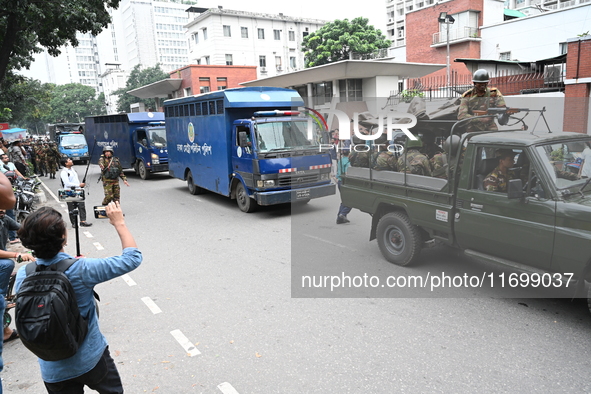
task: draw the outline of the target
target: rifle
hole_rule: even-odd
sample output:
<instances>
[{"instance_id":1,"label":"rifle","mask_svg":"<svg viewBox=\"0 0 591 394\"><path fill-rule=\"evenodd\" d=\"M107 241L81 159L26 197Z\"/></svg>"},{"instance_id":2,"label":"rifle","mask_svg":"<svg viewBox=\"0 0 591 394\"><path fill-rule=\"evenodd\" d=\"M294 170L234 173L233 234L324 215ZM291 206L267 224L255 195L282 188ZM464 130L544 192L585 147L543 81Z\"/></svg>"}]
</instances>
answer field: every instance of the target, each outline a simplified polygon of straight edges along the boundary
<instances>
[{"instance_id":1,"label":"rifle","mask_svg":"<svg viewBox=\"0 0 591 394\"><path fill-rule=\"evenodd\" d=\"M473 112L475 116L492 115L501 115L506 114L511 115L520 112L524 111L526 112L530 110L526 108L517 108L501 107L495 108L497 107L493 108L490 108L486 110L474 110Z\"/></svg>"},{"instance_id":2,"label":"rifle","mask_svg":"<svg viewBox=\"0 0 591 394\"><path fill-rule=\"evenodd\" d=\"M93 157L94 149L96 145L96 138L95 136L92 149L87 165L84 176L82 182L82 183L86 183L86 180L88 172L92 157Z\"/></svg>"}]
</instances>

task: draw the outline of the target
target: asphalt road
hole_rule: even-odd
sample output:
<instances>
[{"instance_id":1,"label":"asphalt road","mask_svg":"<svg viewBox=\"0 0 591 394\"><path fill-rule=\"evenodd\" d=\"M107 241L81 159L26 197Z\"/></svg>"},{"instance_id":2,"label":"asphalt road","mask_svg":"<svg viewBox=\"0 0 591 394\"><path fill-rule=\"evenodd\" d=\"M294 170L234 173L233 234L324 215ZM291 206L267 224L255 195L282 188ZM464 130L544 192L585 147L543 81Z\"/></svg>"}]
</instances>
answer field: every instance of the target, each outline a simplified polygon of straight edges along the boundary
<instances>
[{"instance_id":1,"label":"asphalt road","mask_svg":"<svg viewBox=\"0 0 591 394\"><path fill-rule=\"evenodd\" d=\"M585 302L565 299L505 298L507 294L489 286L482 288L463 287L449 294L409 288L400 292L387 288L301 288L301 276L336 275L405 276L444 272L453 276L482 272L501 273L441 247L426 250L415 267L396 267L382 259L375 241L368 242L370 217L356 210L349 215L351 224L335 225L338 195L315 200L303 207L275 206L250 214L241 213L233 200L213 194L189 195L185 183L162 174L144 182L129 172L130 188L122 186L122 204L128 224L145 258L141 266L127 276L96 286L100 297L100 323L128 393L357 393L432 392L455 393L494 392L528 393L533 392L590 392L589 376L591 340L591 318ZM33 394L45 393L35 357L17 340L6 344L3 354L5 367L1 375L5 392ZM81 231L80 244L82 253L92 258L120 253L120 243L108 220L91 220L94 226ZM102 189L96 182L96 167L91 167L87 211L102 201ZM75 233L70 229L67 251L75 255ZM46 185L55 193L60 181L43 178ZM49 196L48 204L65 210Z\"/></svg>"}]
</instances>

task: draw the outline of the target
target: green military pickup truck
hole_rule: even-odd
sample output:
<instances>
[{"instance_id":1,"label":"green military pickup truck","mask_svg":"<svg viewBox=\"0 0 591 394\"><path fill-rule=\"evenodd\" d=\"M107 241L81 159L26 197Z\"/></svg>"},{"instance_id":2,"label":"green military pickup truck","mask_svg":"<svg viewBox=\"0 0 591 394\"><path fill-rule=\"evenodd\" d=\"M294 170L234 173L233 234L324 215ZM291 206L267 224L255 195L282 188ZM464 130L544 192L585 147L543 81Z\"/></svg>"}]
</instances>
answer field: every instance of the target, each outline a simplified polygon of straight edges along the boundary
<instances>
[{"instance_id":1,"label":"green military pickup truck","mask_svg":"<svg viewBox=\"0 0 591 394\"><path fill-rule=\"evenodd\" d=\"M528 273L548 273L577 281L576 292L584 291L585 280L591 283L591 178L580 178L579 173L580 161L575 160L591 145L591 136L578 133L557 132L553 133L516 130L463 133L460 143L448 159L447 179L390 171L378 171L370 168L350 167L343 177L341 196L344 204L372 215L370 240L376 239L383 256L392 263L404 266L414 263L422 249L437 241L463 251L468 256L506 266ZM511 177L505 192L486 191L482 181L499 163L496 153L501 149L511 149L515 155L514 167L510 169Z\"/></svg>"}]
</instances>

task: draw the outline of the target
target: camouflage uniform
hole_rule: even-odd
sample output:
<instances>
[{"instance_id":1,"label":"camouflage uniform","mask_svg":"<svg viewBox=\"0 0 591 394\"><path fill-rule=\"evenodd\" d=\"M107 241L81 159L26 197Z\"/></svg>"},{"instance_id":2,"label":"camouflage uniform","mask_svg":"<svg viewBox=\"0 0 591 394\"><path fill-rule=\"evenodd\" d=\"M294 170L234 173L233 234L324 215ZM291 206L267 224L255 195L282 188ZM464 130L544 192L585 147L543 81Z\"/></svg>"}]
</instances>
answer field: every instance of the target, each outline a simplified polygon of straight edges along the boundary
<instances>
[{"instance_id":1,"label":"camouflage uniform","mask_svg":"<svg viewBox=\"0 0 591 394\"><path fill-rule=\"evenodd\" d=\"M57 170L56 159L54 150L52 146L48 145L45 149L45 162L47 173L49 174L50 178L55 179L55 174Z\"/></svg>"},{"instance_id":2,"label":"camouflage uniform","mask_svg":"<svg viewBox=\"0 0 591 394\"><path fill-rule=\"evenodd\" d=\"M397 158L392 152L388 151L381 151L377 156L375 163L374 169L379 170L386 170L397 171Z\"/></svg>"},{"instance_id":3,"label":"camouflage uniform","mask_svg":"<svg viewBox=\"0 0 591 394\"><path fill-rule=\"evenodd\" d=\"M419 175L432 176L432 171L431 166L428 159L425 155L421 153L415 148L409 148L406 154L402 154L398 160L397 167L400 172L408 172Z\"/></svg>"},{"instance_id":4,"label":"camouflage uniform","mask_svg":"<svg viewBox=\"0 0 591 394\"><path fill-rule=\"evenodd\" d=\"M349 156L351 166L358 167L363 167L368 168L369 166L371 155L369 151L367 152L360 152L354 151L350 154L350 158Z\"/></svg>"},{"instance_id":5,"label":"camouflage uniform","mask_svg":"<svg viewBox=\"0 0 591 394\"><path fill-rule=\"evenodd\" d=\"M127 179L123 172L121 164L117 157L112 157L111 159L107 159L103 154L99 160L99 165L101 169L102 174L101 179L103 183L104 194L104 198L101 205L106 205L112 201L120 201L120 193L119 176L125 183ZM114 179L108 179L105 175L109 166L112 168L118 169L118 177Z\"/></svg>"},{"instance_id":6,"label":"camouflage uniform","mask_svg":"<svg viewBox=\"0 0 591 394\"><path fill-rule=\"evenodd\" d=\"M447 170L449 166L447 157L447 153L441 152L436 154L430 159L430 163L432 167L432 176L439 178L447 179Z\"/></svg>"},{"instance_id":7,"label":"camouflage uniform","mask_svg":"<svg viewBox=\"0 0 591 394\"><path fill-rule=\"evenodd\" d=\"M483 181L483 186L486 191L493 192L507 192L508 181L512 179L516 179L519 177L512 171L508 171L506 175L502 173L498 165Z\"/></svg>"},{"instance_id":8,"label":"camouflage uniform","mask_svg":"<svg viewBox=\"0 0 591 394\"><path fill-rule=\"evenodd\" d=\"M443 149L438 145L434 143L424 143L423 147L420 150L420 152L427 156L429 159L433 158L436 154L444 152L443 151Z\"/></svg>"},{"instance_id":9,"label":"camouflage uniform","mask_svg":"<svg viewBox=\"0 0 591 394\"><path fill-rule=\"evenodd\" d=\"M35 148L35 159L37 163L37 167L40 175L43 176L47 173L47 169L45 164L46 158L45 151L42 145L39 143Z\"/></svg>"},{"instance_id":10,"label":"camouflage uniform","mask_svg":"<svg viewBox=\"0 0 591 394\"><path fill-rule=\"evenodd\" d=\"M469 118L475 116L473 111L478 110L486 111L489 108L505 107L506 105L503 97L500 91L496 88L487 88L485 92L481 97L477 95L475 88L472 88L463 94L460 102L460 106L458 112L458 120L468 119ZM467 124L467 132L498 130L493 118L492 115L489 119L485 118L474 119Z\"/></svg>"}]
</instances>

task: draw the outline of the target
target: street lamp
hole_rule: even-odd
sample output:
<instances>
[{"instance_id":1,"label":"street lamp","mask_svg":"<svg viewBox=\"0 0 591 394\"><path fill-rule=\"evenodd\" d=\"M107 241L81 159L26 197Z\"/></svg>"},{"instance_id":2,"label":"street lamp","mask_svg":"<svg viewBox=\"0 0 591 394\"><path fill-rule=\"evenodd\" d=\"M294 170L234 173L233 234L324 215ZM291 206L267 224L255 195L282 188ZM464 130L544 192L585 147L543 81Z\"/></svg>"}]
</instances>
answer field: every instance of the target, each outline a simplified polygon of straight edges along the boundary
<instances>
[{"instance_id":1,"label":"street lamp","mask_svg":"<svg viewBox=\"0 0 591 394\"><path fill-rule=\"evenodd\" d=\"M447 48L446 67L446 79L447 93L450 94L449 90L450 88L450 55L449 32L449 25L454 23L455 19L450 15L447 14L447 12L441 12L438 18L439 23L446 23L446 44Z\"/></svg>"}]
</instances>

